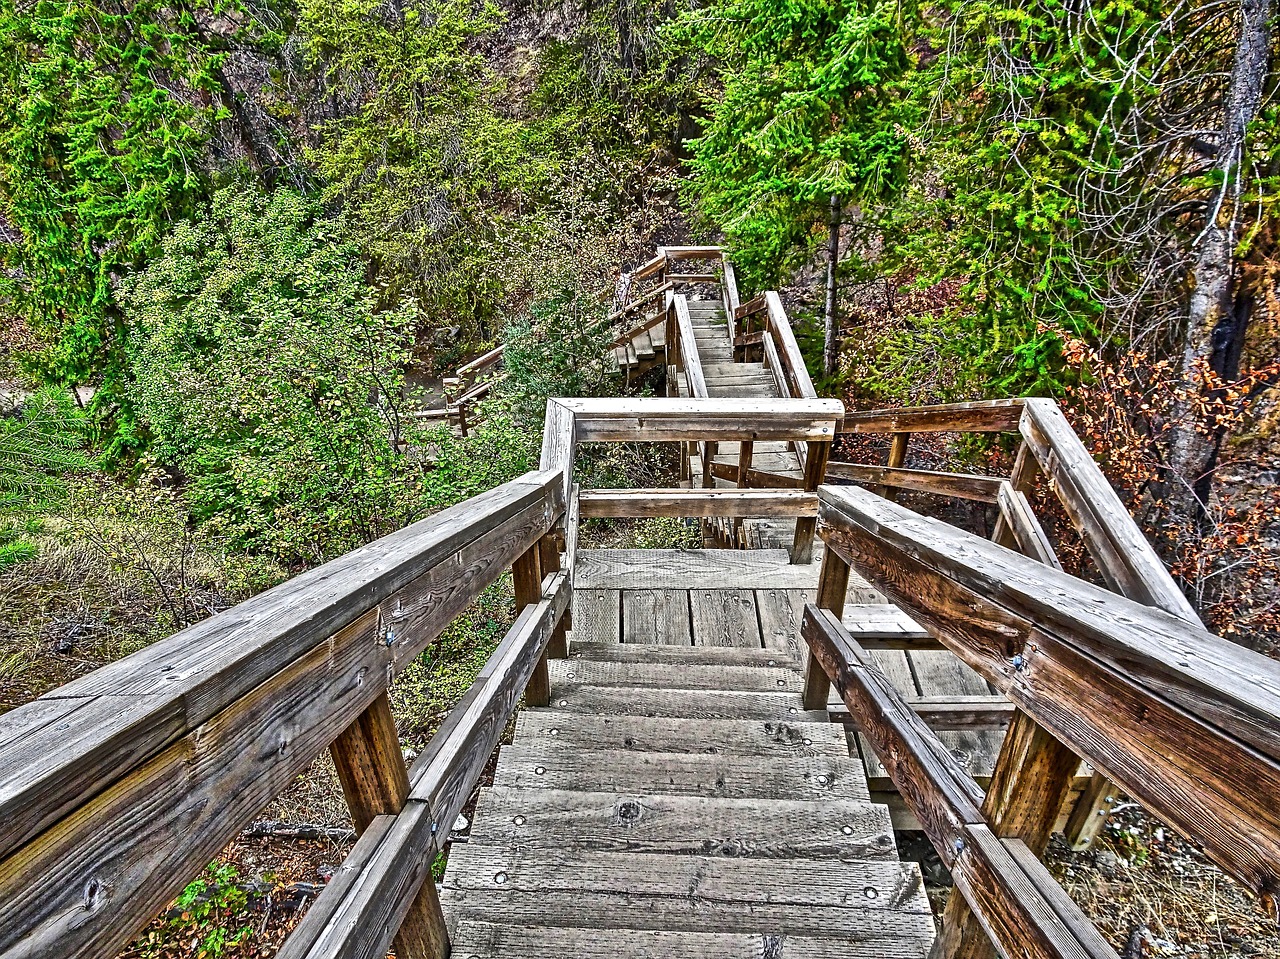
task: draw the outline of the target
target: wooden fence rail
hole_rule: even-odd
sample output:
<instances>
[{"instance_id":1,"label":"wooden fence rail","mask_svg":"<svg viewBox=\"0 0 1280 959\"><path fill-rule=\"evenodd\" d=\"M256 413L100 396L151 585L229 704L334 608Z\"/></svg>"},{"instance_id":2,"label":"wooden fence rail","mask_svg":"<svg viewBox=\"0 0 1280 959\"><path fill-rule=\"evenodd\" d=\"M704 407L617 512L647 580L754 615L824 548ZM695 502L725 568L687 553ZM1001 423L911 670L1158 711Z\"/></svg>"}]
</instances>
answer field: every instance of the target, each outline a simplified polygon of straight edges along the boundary
<instances>
[{"instance_id":1,"label":"wooden fence rail","mask_svg":"<svg viewBox=\"0 0 1280 959\"><path fill-rule=\"evenodd\" d=\"M1205 851L1222 868L1267 899L1271 910L1280 887L1280 764L1280 663L1223 640L1178 616L1121 597L1014 552L856 488L824 487L820 493L820 517L828 558L851 565L1001 691L1030 720L1077 757L1082 757ZM1033 788L1052 793L1056 787L1041 780ZM819 657L811 671L830 665Z\"/></svg>"},{"instance_id":2,"label":"wooden fence rail","mask_svg":"<svg viewBox=\"0 0 1280 959\"><path fill-rule=\"evenodd\" d=\"M399 812L409 785L386 701L389 682L497 577L539 545L565 513L565 484L559 471L542 471L525 476L319 567L0 717L0 947L2 957L111 955L129 940L320 753L330 746L356 822L368 833L384 814ZM563 611L563 589L548 609Z\"/></svg>"}]
</instances>

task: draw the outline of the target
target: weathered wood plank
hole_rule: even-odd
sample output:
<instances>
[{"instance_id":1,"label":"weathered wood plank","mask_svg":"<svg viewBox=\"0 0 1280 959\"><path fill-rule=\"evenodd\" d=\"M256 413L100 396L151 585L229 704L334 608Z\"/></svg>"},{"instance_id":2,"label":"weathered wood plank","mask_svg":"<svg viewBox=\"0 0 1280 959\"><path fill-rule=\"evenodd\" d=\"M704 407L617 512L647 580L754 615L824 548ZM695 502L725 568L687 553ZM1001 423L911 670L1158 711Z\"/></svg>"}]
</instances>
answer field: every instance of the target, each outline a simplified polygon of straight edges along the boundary
<instances>
[{"instance_id":1,"label":"weathered wood plank","mask_svg":"<svg viewBox=\"0 0 1280 959\"><path fill-rule=\"evenodd\" d=\"M678 646L692 646L692 640L688 594L681 589L621 590L622 606L622 642L628 644L658 644Z\"/></svg>"},{"instance_id":2,"label":"weathered wood plank","mask_svg":"<svg viewBox=\"0 0 1280 959\"><path fill-rule=\"evenodd\" d=\"M576 589L746 589L760 587L813 589L816 585L818 572L816 566L800 567L789 565L786 550L638 550L600 549L580 551L575 583Z\"/></svg>"},{"instance_id":3,"label":"weathered wood plank","mask_svg":"<svg viewBox=\"0 0 1280 959\"><path fill-rule=\"evenodd\" d=\"M630 854L698 855L781 860L896 861L897 855L887 809L858 800L827 800L820 803L775 799L766 804L753 800L681 796L510 789L498 787L482 791L472 822L470 841L492 847L577 850Z\"/></svg>"},{"instance_id":4,"label":"weathered wood plank","mask_svg":"<svg viewBox=\"0 0 1280 959\"><path fill-rule=\"evenodd\" d=\"M462 597L452 590L447 598L433 598L421 588L435 566L468 569L472 585L485 578L465 548L482 537L541 510L548 526L563 507L556 473L530 473L520 479L407 528L306 573L143 650L67 684L40 700L0 716L0 741L6 741L0 766L0 857L8 853L98 793L307 654L370 609L402 592L412 608L413 627L404 629L419 644L444 628ZM76 704L60 722L46 722L54 699Z\"/></svg>"},{"instance_id":5,"label":"weathered wood plank","mask_svg":"<svg viewBox=\"0 0 1280 959\"><path fill-rule=\"evenodd\" d=\"M1280 793L1280 665L1220 639L1175 616L1127 600L1004 549L851 488L825 488L833 509L825 515L828 549L837 549L1032 717L1167 822L1202 845L1220 866L1257 890L1280 888L1280 811L1257 797ZM1247 791L1233 788L1242 776L1256 785Z\"/></svg>"},{"instance_id":6,"label":"weathered wood plank","mask_svg":"<svg viewBox=\"0 0 1280 959\"><path fill-rule=\"evenodd\" d=\"M785 719L822 722L827 720L826 710L806 711L801 708L800 697L794 694L729 691L658 690L654 689L592 686L568 681L558 681L553 687L552 705L555 709L603 715L633 715L699 719Z\"/></svg>"},{"instance_id":7,"label":"weathered wood plank","mask_svg":"<svg viewBox=\"0 0 1280 959\"><path fill-rule=\"evenodd\" d=\"M739 755L761 758L776 756L781 758L823 756L834 759L847 759L849 754L841 726L828 722L798 722L775 720L676 719L663 717L620 716L600 716L544 710L525 710L518 713L515 738L517 745L536 740L542 747L592 751L618 750Z\"/></svg>"},{"instance_id":8,"label":"weathered wood plank","mask_svg":"<svg viewBox=\"0 0 1280 959\"><path fill-rule=\"evenodd\" d=\"M761 628L762 641L765 648L784 653L791 662L798 664L802 663L803 642L800 636L800 630L804 606L813 600L816 591L799 589L774 589L756 589L755 596Z\"/></svg>"},{"instance_id":9,"label":"weathered wood plank","mask_svg":"<svg viewBox=\"0 0 1280 959\"><path fill-rule=\"evenodd\" d=\"M570 660L582 659L620 663L662 663L676 665L771 667L795 668L797 664L777 649L752 649L664 644L660 645L635 643L615 644L575 643L569 657ZM802 598L805 591L796 591Z\"/></svg>"},{"instance_id":10,"label":"weathered wood plank","mask_svg":"<svg viewBox=\"0 0 1280 959\"><path fill-rule=\"evenodd\" d=\"M925 959L929 942L919 937L898 938L893 932L871 931L855 940L752 933L717 933L620 928L591 930L590 953L584 953L582 929L536 925L513 925L464 919L459 922L454 937L455 947L470 959L541 959L548 956L591 956L600 959L822 959Z\"/></svg>"},{"instance_id":11,"label":"weathered wood plank","mask_svg":"<svg viewBox=\"0 0 1280 959\"><path fill-rule=\"evenodd\" d=\"M837 400L813 399L681 399L657 398L584 399L556 400L576 415L577 442L677 441L792 440L831 440L843 415L843 405Z\"/></svg>"},{"instance_id":12,"label":"weathered wood plank","mask_svg":"<svg viewBox=\"0 0 1280 959\"><path fill-rule=\"evenodd\" d=\"M1022 554L1059 570L1062 566L1043 528L1036 517L1025 494L1013 486L1012 481L1000 484L998 499L1001 518L1010 530L1013 539ZM994 537L998 543L1000 538Z\"/></svg>"},{"instance_id":13,"label":"weathered wood plank","mask_svg":"<svg viewBox=\"0 0 1280 959\"><path fill-rule=\"evenodd\" d=\"M407 799L409 790L408 776L388 696L384 691L329 747L357 833L362 833L377 816L398 813Z\"/></svg>"},{"instance_id":14,"label":"weathered wood plank","mask_svg":"<svg viewBox=\"0 0 1280 959\"><path fill-rule=\"evenodd\" d=\"M862 433L922 432L1018 432L1024 404L1023 399L1004 399L906 408L848 412L843 431Z\"/></svg>"},{"instance_id":15,"label":"weathered wood plank","mask_svg":"<svg viewBox=\"0 0 1280 959\"><path fill-rule=\"evenodd\" d=\"M790 395L803 398L817 397L803 355L796 340L780 298L776 292L770 291L765 294L766 306L769 316L769 328L776 342L777 350L789 389Z\"/></svg>"},{"instance_id":16,"label":"weathered wood plank","mask_svg":"<svg viewBox=\"0 0 1280 959\"><path fill-rule=\"evenodd\" d=\"M683 369L690 395L695 398L707 398L708 393L697 342L695 337L686 297L682 295L677 295L673 298L677 332L680 340Z\"/></svg>"},{"instance_id":17,"label":"weathered wood plank","mask_svg":"<svg viewBox=\"0 0 1280 959\"><path fill-rule=\"evenodd\" d=\"M573 589L573 639L572 648L576 649L579 643L602 644L615 644L621 641L620 591L613 589L589 589L578 586Z\"/></svg>"},{"instance_id":18,"label":"weathered wood plank","mask_svg":"<svg viewBox=\"0 0 1280 959\"><path fill-rule=\"evenodd\" d=\"M585 518L606 517L709 517L714 516L737 517L776 517L817 516L817 494L799 490L712 489L650 489L598 490L582 490L579 501L580 515Z\"/></svg>"},{"instance_id":19,"label":"weathered wood plank","mask_svg":"<svg viewBox=\"0 0 1280 959\"><path fill-rule=\"evenodd\" d=\"M95 956L113 954L154 917L206 864L384 691L391 657L381 638L376 611L370 610L338 634L109 787L0 863L0 899L4 904L4 922L0 924L0 954L7 956Z\"/></svg>"},{"instance_id":20,"label":"weathered wood plank","mask_svg":"<svg viewBox=\"0 0 1280 959\"><path fill-rule=\"evenodd\" d=\"M827 464L826 473L827 478L841 479L868 485L913 490L995 504L1002 483L1008 483L1005 477L935 471L833 461Z\"/></svg>"},{"instance_id":21,"label":"weathered wood plank","mask_svg":"<svg viewBox=\"0 0 1280 959\"><path fill-rule=\"evenodd\" d=\"M549 664L553 682L578 682L589 685L677 690L777 691L800 692L800 676L795 670L781 667L768 668L759 666L666 664L660 663L631 663L560 660Z\"/></svg>"},{"instance_id":22,"label":"weathered wood plank","mask_svg":"<svg viewBox=\"0 0 1280 959\"><path fill-rule=\"evenodd\" d=\"M693 641L696 646L725 646L758 649L763 647L754 596L750 589L718 589L714 590L689 590L689 596L692 618Z\"/></svg>"},{"instance_id":23,"label":"weathered wood plank","mask_svg":"<svg viewBox=\"0 0 1280 959\"><path fill-rule=\"evenodd\" d=\"M569 751L533 744L502 747L493 785L527 789L560 789L601 792L656 793L765 800L784 799L818 800L827 798L870 799L860 762L819 756L784 759L685 753L652 753L629 751Z\"/></svg>"},{"instance_id":24,"label":"weathered wood plank","mask_svg":"<svg viewBox=\"0 0 1280 959\"><path fill-rule=\"evenodd\" d=\"M656 854L564 853L541 849L538 856L521 856L518 852L468 844L452 851L441 897L454 914L516 922L533 920L589 928L618 925L667 930L758 932L762 927L778 934L805 933L858 940L860 936L894 934L907 938L930 937L928 903L915 865L877 861L861 863L740 859L699 856L665 856Z\"/></svg>"}]
</instances>

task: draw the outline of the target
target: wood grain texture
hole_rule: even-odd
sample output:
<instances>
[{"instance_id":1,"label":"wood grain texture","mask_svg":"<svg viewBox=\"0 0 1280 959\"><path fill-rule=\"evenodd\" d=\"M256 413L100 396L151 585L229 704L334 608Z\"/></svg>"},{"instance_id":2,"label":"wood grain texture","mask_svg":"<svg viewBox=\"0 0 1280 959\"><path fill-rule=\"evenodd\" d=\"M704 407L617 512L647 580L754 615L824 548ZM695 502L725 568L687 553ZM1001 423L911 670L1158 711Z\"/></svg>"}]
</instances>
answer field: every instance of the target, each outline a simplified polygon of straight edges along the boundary
<instances>
[{"instance_id":1,"label":"wood grain texture","mask_svg":"<svg viewBox=\"0 0 1280 959\"><path fill-rule=\"evenodd\" d=\"M541 510L548 524L562 510L557 473L532 473L299 576L248 601L70 683L42 699L0 716L0 857L8 854L62 817L323 644L374 606L387 602L442 564L453 564L469 544L531 510ZM419 624L420 636L431 617L424 612ZM48 705L53 700L70 702L72 709ZM52 710L61 714L57 722L47 720ZM451 607L448 602L433 606L437 611ZM473 583L484 578L473 570Z\"/></svg>"},{"instance_id":2,"label":"wood grain texture","mask_svg":"<svg viewBox=\"0 0 1280 959\"><path fill-rule=\"evenodd\" d=\"M522 710L517 717L515 744L536 744L545 748L597 751L629 750L668 753L695 753L711 755L793 758L824 756L833 759L846 759L849 755L842 729L831 722L800 722L777 720L729 720L631 716L597 716L547 710Z\"/></svg>"},{"instance_id":3,"label":"wood grain texture","mask_svg":"<svg viewBox=\"0 0 1280 959\"><path fill-rule=\"evenodd\" d=\"M556 401L575 413L575 434L578 442L677 441L798 440L831 440L843 416L843 406L839 400L813 399L720 399L623 398L619 399L565 399Z\"/></svg>"},{"instance_id":4,"label":"wood grain texture","mask_svg":"<svg viewBox=\"0 0 1280 959\"><path fill-rule=\"evenodd\" d=\"M751 691L768 692L799 692L801 684L798 672L786 667L741 666L732 664L706 665L654 663L627 663L583 660L571 661L552 661L550 668L553 681L558 687L561 682L579 682L587 685L676 690Z\"/></svg>"},{"instance_id":5,"label":"wood grain texture","mask_svg":"<svg viewBox=\"0 0 1280 959\"><path fill-rule=\"evenodd\" d=\"M621 590L622 622L622 642L626 644L656 644L689 647L692 641L688 594L683 590L654 589L650 590Z\"/></svg>"},{"instance_id":6,"label":"wood grain texture","mask_svg":"<svg viewBox=\"0 0 1280 959\"><path fill-rule=\"evenodd\" d=\"M820 756L784 759L680 753L639 753L631 751L570 751L520 744L502 747L493 785L529 789L555 789L602 792L656 793L765 800L782 799L870 799L861 764L849 759L836 759Z\"/></svg>"},{"instance_id":7,"label":"wood grain texture","mask_svg":"<svg viewBox=\"0 0 1280 959\"><path fill-rule=\"evenodd\" d=\"M824 489L840 507L825 515L828 548L836 548L1040 724L1180 832L1198 842L1222 868L1260 892L1280 888L1280 810L1257 799L1280 790L1280 665L1218 638L1176 616L1138 604L959 531L853 489ZM1242 777L1255 785L1246 791L1233 787ZM997 628L975 629L984 621Z\"/></svg>"},{"instance_id":8,"label":"wood grain texture","mask_svg":"<svg viewBox=\"0 0 1280 959\"><path fill-rule=\"evenodd\" d=\"M1008 482L1004 477L883 466L834 461L827 464L826 477L896 489L905 489L995 504L1002 483Z\"/></svg>"},{"instance_id":9,"label":"wood grain texture","mask_svg":"<svg viewBox=\"0 0 1280 959\"><path fill-rule=\"evenodd\" d=\"M482 845L525 849L546 848L630 854L637 853L785 860L896 861L897 855L887 809L863 801L831 800L820 802L710 798L689 796L547 790L516 790L498 787L482 790L472 823L470 841Z\"/></svg>"},{"instance_id":10,"label":"wood grain texture","mask_svg":"<svg viewBox=\"0 0 1280 959\"><path fill-rule=\"evenodd\" d=\"M573 648L579 643L600 644L615 644L621 642L620 594L618 590L608 589L589 589L577 587L573 590Z\"/></svg>"},{"instance_id":11,"label":"wood grain texture","mask_svg":"<svg viewBox=\"0 0 1280 959\"><path fill-rule=\"evenodd\" d=\"M736 647L758 649L763 647L753 591L749 589L716 589L712 590L689 590L689 598L691 611L693 641L695 645Z\"/></svg>"},{"instance_id":12,"label":"wood grain texture","mask_svg":"<svg viewBox=\"0 0 1280 959\"><path fill-rule=\"evenodd\" d=\"M928 941L917 937L899 938L891 931L865 933L857 941L766 933L716 933L619 928L592 930L590 937L584 937L581 929L538 925L515 925L464 919L459 922L454 937L455 949L468 959L543 959L548 956L573 956L579 959L800 959L926 959Z\"/></svg>"},{"instance_id":13,"label":"wood grain texture","mask_svg":"<svg viewBox=\"0 0 1280 959\"><path fill-rule=\"evenodd\" d=\"M647 663L677 665L776 667L796 668L797 664L779 649L747 649L731 647L712 647L687 645L651 644L575 643L569 658L621 663ZM806 595L806 591L794 591L801 599ZM762 591L757 591L757 603Z\"/></svg>"},{"instance_id":14,"label":"wood grain texture","mask_svg":"<svg viewBox=\"0 0 1280 959\"><path fill-rule=\"evenodd\" d=\"M378 815L399 813L408 796L409 788L407 771L388 695L384 692L375 698L368 708L330 745L330 751L357 833L362 833Z\"/></svg>"},{"instance_id":15,"label":"wood grain texture","mask_svg":"<svg viewBox=\"0 0 1280 959\"><path fill-rule=\"evenodd\" d=\"M798 695L791 693L725 691L667 690L586 685L570 681L558 681L553 685L551 706L556 709L604 715L633 715L699 719L787 719L824 722L828 719L825 710L804 711Z\"/></svg>"},{"instance_id":16,"label":"wood grain texture","mask_svg":"<svg viewBox=\"0 0 1280 959\"><path fill-rule=\"evenodd\" d=\"M989 400L908 408L848 412L843 429L847 432L870 433L957 431L962 432L1018 432L1024 401L1020 399L1002 400Z\"/></svg>"},{"instance_id":17,"label":"wood grain texture","mask_svg":"<svg viewBox=\"0 0 1280 959\"><path fill-rule=\"evenodd\" d=\"M331 639L121 779L0 863L0 899L5 905L0 931L0 953L8 957L95 956L114 953L152 919L207 863L385 690L391 656L380 638L376 611L370 611Z\"/></svg>"},{"instance_id":18,"label":"wood grain texture","mask_svg":"<svg viewBox=\"0 0 1280 959\"><path fill-rule=\"evenodd\" d=\"M817 495L799 490L692 489L629 489L625 490L585 490L580 493L580 516L587 517L668 517L740 516L785 517L817 515Z\"/></svg>"},{"instance_id":19,"label":"wood grain texture","mask_svg":"<svg viewBox=\"0 0 1280 959\"><path fill-rule=\"evenodd\" d=\"M755 596L757 609L760 621L762 642L766 649L784 653L789 661L796 665L801 663L803 641L799 635L805 605L813 599L814 591L801 589L776 589L756 589Z\"/></svg>"},{"instance_id":20,"label":"wood grain texture","mask_svg":"<svg viewBox=\"0 0 1280 959\"><path fill-rule=\"evenodd\" d=\"M786 550L651 550L597 549L580 551L575 580L575 589L678 589L682 590L745 589L760 587L813 589L817 582L818 568L789 566Z\"/></svg>"},{"instance_id":21,"label":"wood grain texture","mask_svg":"<svg viewBox=\"0 0 1280 959\"><path fill-rule=\"evenodd\" d=\"M758 932L762 927L778 934L800 933L849 938L895 934L905 938L930 938L932 921L918 871L900 863L874 861L855 864L839 862L737 859L701 856L664 856L652 854L566 853L542 849L533 854L469 844L453 850L441 895L452 923L460 915L511 922L533 921L586 928L617 925L675 931Z\"/></svg>"}]
</instances>

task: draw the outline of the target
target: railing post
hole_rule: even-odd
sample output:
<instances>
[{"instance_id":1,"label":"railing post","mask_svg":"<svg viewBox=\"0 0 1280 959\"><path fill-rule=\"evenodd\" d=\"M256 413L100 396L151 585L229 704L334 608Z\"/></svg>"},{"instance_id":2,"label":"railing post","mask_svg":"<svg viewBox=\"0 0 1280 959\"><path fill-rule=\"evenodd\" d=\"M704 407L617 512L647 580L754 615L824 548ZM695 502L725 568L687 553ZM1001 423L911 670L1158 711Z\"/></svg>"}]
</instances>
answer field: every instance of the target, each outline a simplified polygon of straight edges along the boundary
<instances>
[{"instance_id":1,"label":"railing post","mask_svg":"<svg viewBox=\"0 0 1280 959\"><path fill-rule=\"evenodd\" d=\"M910 432L896 432L892 434L890 448L886 464L888 468L894 469L902 467L906 459L910 437ZM892 501L896 501L899 491L893 487L883 487L878 491L883 497Z\"/></svg>"},{"instance_id":2,"label":"railing post","mask_svg":"<svg viewBox=\"0 0 1280 959\"><path fill-rule=\"evenodd\" d=\"M804 466L803 488L808 491L816 491L824 478L831 447L831 440L817 440L808 442ZM791 554L791 564L806 564L812 560L813 548L817 524L817 517L799 517L796 522L795 532Z\"/></svg>"},{"instance_id":3,"label":"railing post","mask_svg":"<svg viewBox=\"0 0 1280 959\"><path fill-rule=\"evenodd\" d=\"M555 527L539 540L539 554L540 570L543 578L560 571L562 567L560 556L563 527ZM564 659L568 656L567 633L572 627L572 608L566 610L558 623L547 645L546 658Z\"/></svg>"},{"instance_id":4,"label":"railing post","mask_svg":"<svg viewBox=\"0 0 1280 959\"><path fill-rule=\"evenodd\" d=\"M750 440L742 440L740 446L736 482L738 489L744 489L749 488L749 476L752 462L754 442ZM732 525L732 533L734 545L738 547L743 525L743 518L739 516L734 518ZM745 542L740 544L745 546Z\"/></svg>"},{"instance_id":5,"label":"railing post","mask_svg":"<svg viewBox=\"0 0 1280 959\"><path fill-rule=\"evenodd\" d=\"M331 744L330 752L358 834L362 833L378 815L397 815L408 801L409 789L408 776L388 695L384 692ZM445 959L449 954L448 931L433 880L428 876L395 937L396 955L411 959Z\"/></svg>"},{"instance_id":6,"label":"railing post","mask_svg":"<svg viewBox=\"0 0 1280 959\"><path fill-rule=\"evenodd\" d=\"M541 598L542 590L541 547L539 543L535 543L513 563L512 569L517 613L528 606L537 604ZM530 706L547 706L550 701L548 654L544 652L533 672L525 691L525 703Z\"/></svg>"},{"instance_id":7,"label":"railing post","mask_svg":"<svg viewBox=\"0 0 1280 959\"><path fill-rule=\"evenodd\" d=\"M829 610L842 619L850 572L850 567L834 549L824 550L815 602L818 607ZM806 660L803 697L803 708L807 710L827 710L830 689L830 680L821 664L810 649Z\"/></svg>"},{"instance_id":8,"label":"railing post","mask_svg":"<svg viewBox=\"0 0 1280 959\"><path fill-rule=\"evenodd\" d=\"M1036 478L1040 471L1039 463L1024 440L1019 446L1010 478L1013 489L1024 494L1033 487ZM999 545L1016 549L1016 540L1009 524L1001 513L997 519L991 539Z\"/></svg>"}]
</instances>

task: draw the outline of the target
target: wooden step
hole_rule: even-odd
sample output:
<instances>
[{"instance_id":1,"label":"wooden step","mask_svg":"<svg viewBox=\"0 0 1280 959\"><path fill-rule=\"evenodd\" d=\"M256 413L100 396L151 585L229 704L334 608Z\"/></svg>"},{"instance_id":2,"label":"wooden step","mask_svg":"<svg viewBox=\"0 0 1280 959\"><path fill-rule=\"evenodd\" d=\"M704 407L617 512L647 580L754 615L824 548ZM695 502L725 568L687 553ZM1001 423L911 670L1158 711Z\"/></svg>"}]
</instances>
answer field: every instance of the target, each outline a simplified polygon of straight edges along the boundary
<instances>
[{"instance_id":1,"label":"wooden step","mask_svg":"<svg viewBox=\"0 0 1280 959\"><path fill-rule=\"evenodd\" d=\"M761 667L730 665L680 665L660 663L551 660L549 668L553 689L570 682L600 686L637 687L672 690L718 690L723 691L802 692L803 680L796 669L784 667Z\"/></svg>"},{"instance_id":2,"label":"wooden step","mask_svg":"<svg viewBox=\"0 0 1280 959\"><path fill-rule=\"evenodd\" d=\"M525 709L517 715L514 744L536 743L551 748L597 751L612 750L716 754L787 758L821 756L836 759L851 758L843 724L828 722L793 722L774 720L694 720L659 717L583 715L548 709Z\"/></svg>"},{"instance_id":3,"label":"wooden step","mask_svg":"<svg viewBox=\"0 0 1280 959\"><path fill-rule=\"evenodd\" d=\"M826 711L806 711L802 708L800 696L796 693L670 690L588 685L562 681L552 687L551 705L556 709L603 715L661 716L679 718L787 720L825 722L828 718Z\"/></svg>"},{"instance_id":4,"label":"wooden step","mask_svg":"<svg viewBox=\"0 0 1280 959\"><path fill-rule=\"evenodd\" d=\"M816 565L792 565L786 551L781 549L756 551L704 549L698 550L671 550L585 549L578 552L574 588L623 589L669 588L686 590L728 588L816 588L818 570Z\"/></svg>"},{"instance_id":5,"label":"wooden step","mask_svg":"<svg viewBox=\"0 0 1280 959\"><path fill-rule=\"evenodd\" d=\"M648 360L653 358L655 354L654 347L649 332L645 331L633 338L632 342L635 348L637 355L640 360Z\"/></svg>"},{"instance_id":6,"label":"wooden step","mask_svg":"<svg viewBox=\"0 0 1280 959\"><path fill-rule=\"evenodd\" d=\"M586 931L580 928L533 925L515 925L462 918L457 925L452 938L453 955L473 959L547 959L551 957L573 957L577 959L925 959L929 943L919 938L893 939L869 933L858 941L757 933L715 933L619 928L597 928Z\"/></svg>"},{"instance_id":7,"label":"wooden step","mask_svg":"<svg viewBox=\"0 0 1280 959\"><path fill-rule=\"evenodd\" d=\"M654 853L790 860L896 861L897 855L888 808L880 805L843 799L818 802L777 800L764 804L755 801L682 796L494 788L482 790L471 824L470 842L491 846L594 850L621 853Z\"/></svg>"},{"instance_id":8,"label":"wooden step","mask_svg":"<svg viewBox=\"0 0 1280 959\"><path fill-rule=\"evenodd\" d=\"M783 799L819 800L829 798L870 800L863 764L858 760L820 756L783 759L709 754L635 752L626 750L568 751L534 744L502 746L492 785L531 789L655 793L766 800Z\"/></svg>"},{"instance_id":9,"label":"wooden step","mask_svg":"<svg viewBox=\"0 0 1280 959\"><path fill-rule=\"evenodd\" d=\"M892 943L895 939L932 939L933 922L917 865L882 861L766 860L702 856L570 851L540 849L533 853L469 843L452 847L441 894L447 916L455 923L463 916L510 923L579 927L592 937L600 929L623 927L673 931L796 934Z\"/></svg>"},{"instance_id":10,"label":"wooden step","mask_svg":"<svg viewBox=\"0 0 1280 959\"><path fill-rule=\"evenodd\" d=\"M637 643L579 642L575 639L570 646L569 660L588 660L623 663L660 663L681 665L767 667L800 668L800 662L779 648L753 649L734 647L655 645Z\"/></svg>"}]
</instances>

